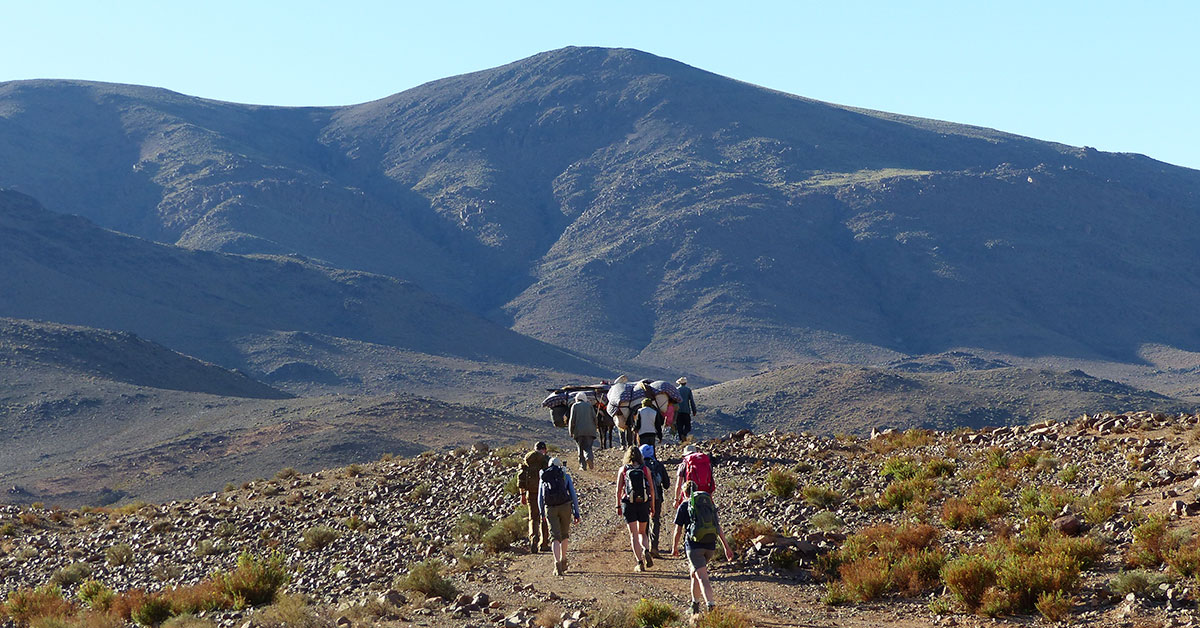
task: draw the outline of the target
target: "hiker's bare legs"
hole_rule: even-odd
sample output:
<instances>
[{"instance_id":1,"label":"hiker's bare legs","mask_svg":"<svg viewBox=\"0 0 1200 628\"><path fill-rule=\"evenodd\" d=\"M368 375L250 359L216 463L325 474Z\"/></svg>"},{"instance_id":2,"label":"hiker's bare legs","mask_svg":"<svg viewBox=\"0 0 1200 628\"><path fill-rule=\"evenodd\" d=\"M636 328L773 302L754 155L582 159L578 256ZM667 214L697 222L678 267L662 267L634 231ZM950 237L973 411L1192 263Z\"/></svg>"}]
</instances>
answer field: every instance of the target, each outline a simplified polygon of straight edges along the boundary
<instances>
[{"instance_id":1,"label":"hiker's bare legs","mask_svg":"<svg viewBox=\"0 0 1200 628\"><path fill-rule=\"evenodd\" d=\"M714 600L710 581L707 566L697 569L693 576L693 580L699 582L704 601L708 604L713 604Z\"/></svg>"},{"instance_id":2,"label":"hiker's bare legs","mask_svg":"<svg viewBox=\"0 0 1200 628\"><path fill-rule=\"evenodd\" d=\"M631 546L637 562L643 562L644 558L641 542L641 534L639 531L639 526L645 525L638 522L629 522L628 525L630 533Z\"/></svg>"}]
</instances>

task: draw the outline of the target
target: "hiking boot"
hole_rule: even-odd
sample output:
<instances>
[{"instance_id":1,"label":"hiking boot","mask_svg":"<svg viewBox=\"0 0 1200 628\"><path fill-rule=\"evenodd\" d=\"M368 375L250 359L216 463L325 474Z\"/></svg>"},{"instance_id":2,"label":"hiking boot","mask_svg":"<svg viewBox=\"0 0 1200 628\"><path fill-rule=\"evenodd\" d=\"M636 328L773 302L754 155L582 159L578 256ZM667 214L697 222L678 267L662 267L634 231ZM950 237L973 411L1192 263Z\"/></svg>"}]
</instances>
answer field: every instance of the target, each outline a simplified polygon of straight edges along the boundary
<instances>
[{"instance_id":1,"label":"hiking boot","mask_svg":"<svg viewBox=\"0 0 1200 628\"><path fill-rule=\"evenodd\" d=\"M700 605L698 601L692 600L690 608L690 613L692 616L696 616L700 614Z\"/></svg>"},{"instance_id":2,"label":"hiking boot","mask_svg":"<svg viewBox=\"0 0 1200 628\"><path fill-rule=\"evenodd\" d=\"M551 552L552 550L551 546L548 544L544 544L540 546L539 551L542 552Z\"/></svg>"},{"instance_id":3,"label":"hiking boot","mask_svg":"<svg viewBox=\"0 0 1200 628\"><path fill-rule=\"evenodd\" d=\"M713 602L709 602L707 605L707 612L711 612L716 609L716 604Z\"/></svg>"},{"instance_id":4,"label":"hiking boot","mask_svg":"<svg viewBox=\"0 0 1200 628\"><path fill-rule=\"evenodd\" d=\"M643 572L645 571L645 567L643 562L642 561L638 561L634 569L635 572Z\"/></svg>"},{"instance_id":5,"label":"hiking boot","mask_svg":"<svg viewBox=\"0 0 1200 628\"><path fill-rule=\"evenodd\" d=\"M534 540L529 540L529 550L532 555L538 553L538 543Z\"/></svg>"},{"instance_id":6,"label":"hiking boot","mask_svg":"<svg viewBox=\"0 0 1200 628\"><path fill-rule=\"evenodd\" d=\"M566 557L565 556L561 562L563 575L564 574L568 571L568 561Z\"/></svg>"},{"instance_id":7,"label":"hiking boot","mask_svg":"<svg viewBox=\"0 0 1200 628\"><path fill-rule=\"evenodd\" d=\"M649 568L653 566L653 562L651 554L647 553L644 558L645 568Z\"/></svg>"},{"instance_id":8,"label":"hiking boot","mask_svg":"<svg viewBox=\"0 0 1200 628\"><path fill-rule=\"evenodd\" d=\"M564 574L565 569L562 561L555 561L555 575L560 576Z\"/></svg>"}]
</instances>

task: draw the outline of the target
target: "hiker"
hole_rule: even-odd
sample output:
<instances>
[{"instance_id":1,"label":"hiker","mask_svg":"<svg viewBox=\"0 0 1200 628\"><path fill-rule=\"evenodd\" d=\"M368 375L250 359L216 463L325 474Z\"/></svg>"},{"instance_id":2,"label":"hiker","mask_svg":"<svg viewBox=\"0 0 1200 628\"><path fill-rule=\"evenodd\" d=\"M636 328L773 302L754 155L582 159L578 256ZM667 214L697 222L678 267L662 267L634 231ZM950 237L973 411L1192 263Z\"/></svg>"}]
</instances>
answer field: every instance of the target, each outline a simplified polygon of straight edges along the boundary
<instances>
[{"instance_id":1,"label":"hiker","mask_svg":"<svg viewBox=\"0 0 1200 628\"><path fill-rule=\"evenodd\" d=\"M733 555L720 524L715 505L709 493L699 490L694 482L687 482L684 490L688 499L678 506L674 521L675 525L672 546L672 556L678 556L680 540L686 531L685 549L689 567L691 586L691 613L694 617L700 613L700 599L704 600L708 612L716 607L707 566L715 554L717 540L721 542L727 562L733 559Z\"/></svg>"},{"instance_id":2,"label":"hiker","mask_svg":"<svg viewBox=\"0 0 1200 628\"><path fill-rule=\"evenodd\" d=\"M652 396L647 396L642 402L641 407L634 416L634 425L637 435L637 445L649 444L653 446L656 442L655 438L659 433L661 426L660 419L661 413L655 408Z\"/></svg>"},{"instance_id":3,"label":"hiker","mask_svg":"<svg viewBox=\"0 0 1200 628\"><path fill-rule=\"evenodd\" d=\"M598 435L596 408L588 401L586 393L580 392L575 395L575 403L571 405L568 423L569 433L577 443L579 460L581 470L594 469L593 444Z\"/></svg>"},{"instance_id":4,"label":"hiker","mask_svg":"<svg viewBox=\"0 0 1200 628\"><path fill-rule=\"evenodd\" d=\"M691 431L692 425L692 417L696 414L697 410L692 390L687 385L687 378L684 376L676 380L676 382L681 399L676 410L674 419L675 429L678 435L679 442L683 443Z\"/></svg>"},{"instance_id":5,"label":"hiker","mask_svg":"<svg viewBox=\"0 0 1200 628\"><path fill-rule=\"evenodd\" d=\"M555 562L555 573L560 576L565 574L568 566L566 557L571 523L579 523L580 515L577 495L572 480L560 458L550 458L548 467L541 473L538 500L538 508L542 516L549 522L550 534L552 540L552 551Z\"/></svg>"},{"instance_id":6,"label":"hiker","mask_svg":"<svg viewBox=\"0 0 1200 628\"><path fill-rule=\"evenodd\" d=\"M645 465L649 469L654 485L654 506L653 515L649 526L650 552L653 559L659 559L661 518L665 490L670 488L670 476L662 462L657 459L653 445L642 445L640 449Z\"/></svg>"},{"instance_id":7,"label":"hiker","mask_svg":"<svg viewBox=\"0 0 1200 628\"><path fill-rule=\"evenodd\" d=\"M647 534L647 526L654 508L653 492L653 480L638 448L630 446L625 454L623 466L618 470L616 497L618 512L623 515L629 529L631 546L637 562L634 571L642 572L653 565Z\"/></svg>"},{"instance_id":8,"label":"hiker","mask_svg":"<svg viewBox=\"0 0 1200 628\"><path fill-rule=\"evenodd\" d=\"M674 504L677 508L684 498L684 485L690 481L695 482L701 491L711 494L715 491L715 483L712 471L712 462L709 455L700 451L693 443L684 447L682 460L677 470L677 480Z\"/></svg>"},{"instance_id":9,"label":"hiker","mask_svg":"<svg viewBox=\"0 0 1200 628\"><path fill-rule=\"evenodd\" d=\"M529 514L528 531L529 545L531 553L550 551L550 541L547 523L539 511L537 498L540 487L540 474L548 465L547 446L545 442L537 442L534 450L525 456L518 475L518 483L521 495L521 504L528 506Z\"/></svg>"}]
</instances>

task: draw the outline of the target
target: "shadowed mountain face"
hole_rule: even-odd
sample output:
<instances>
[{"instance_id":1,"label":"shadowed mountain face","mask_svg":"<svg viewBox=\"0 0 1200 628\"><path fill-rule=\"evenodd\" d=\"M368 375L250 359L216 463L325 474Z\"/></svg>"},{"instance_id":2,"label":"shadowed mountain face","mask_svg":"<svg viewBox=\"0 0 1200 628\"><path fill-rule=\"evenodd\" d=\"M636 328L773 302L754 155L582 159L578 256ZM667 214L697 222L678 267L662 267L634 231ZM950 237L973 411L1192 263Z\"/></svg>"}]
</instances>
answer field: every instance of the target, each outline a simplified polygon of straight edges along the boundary
<instances>
[{"instance_id":1,"label":"shadowed mountain face","mask_svg":"<svg viewBox=\"0 0 1200 628\"><path fill-rule=\"evenodd\" d=\"M110 329L130 330L175 349L232 368L259 363L249 354L271 343L270 338L291 336L297 331L404 349L410 352L484 362L513 362L533 368L555 368L584 373L597 368L556 348L509 331L434 296L414 284L383 276L328 268L288 257L252 257L196 251L161 245L98 228L82 218L50 213L22 194L0 191L0 290L0 316L53 321Z\"/></svg>"},{"instance_id":2,"label":"shadowed mountain face","mask_svg":"<svg viewBox=\"0 0 1200 628\"><path fill-rule=\"evenodd\" d=\"M341 108L286 109L218 103L149 88L57 81L0 84L0 184L30 193L55 211L83 214L105 226L184 247L226 252L303 255L337 267L394 276L535 338L590 355L632 360L725 378L801 361L830 360L876 364L965 346L1013 356L1134 362L1143 344L1200 351L1200 331L1189 315L1200 306L1200 269L1191 253L1200 241L1200 173L1132 155L1104 154L971 127L848 108L774 92L632 50L567 48L482 72L437 81L376 102ZM286 261L263 261L278 273L290 267Z\"/></svg>"}]
</instances>

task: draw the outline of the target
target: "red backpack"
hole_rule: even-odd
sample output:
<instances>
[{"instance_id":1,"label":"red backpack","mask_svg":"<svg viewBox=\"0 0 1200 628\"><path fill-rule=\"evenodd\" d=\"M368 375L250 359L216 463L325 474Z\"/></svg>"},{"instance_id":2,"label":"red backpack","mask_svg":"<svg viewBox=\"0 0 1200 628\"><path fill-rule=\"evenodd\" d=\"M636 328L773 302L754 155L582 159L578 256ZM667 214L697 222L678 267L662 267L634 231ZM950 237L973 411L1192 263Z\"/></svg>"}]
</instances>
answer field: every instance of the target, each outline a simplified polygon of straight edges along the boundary
<instances>
[{"instance_id":1,"label":"red backpack","mask_svg":"<svg viewBox=\"0 0 1200 628\"><path fill-rule=\"evenodd\" d=\"M684 469L684 482L690 481L695 482L697 486L696 490L712 494L715 489L715 484L713 479L710 456L704 452L694 452L683 457Z\"/></svg>"}]
</instances>

